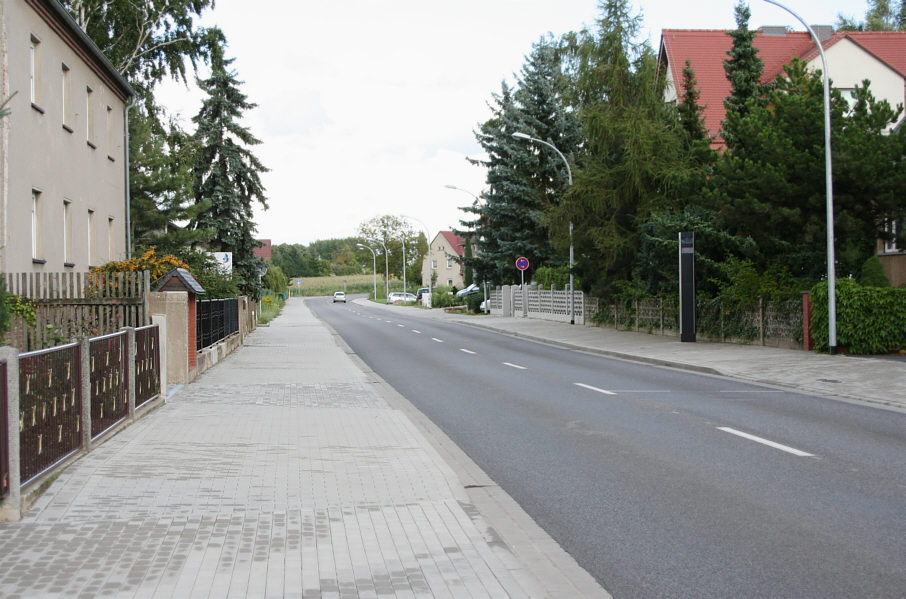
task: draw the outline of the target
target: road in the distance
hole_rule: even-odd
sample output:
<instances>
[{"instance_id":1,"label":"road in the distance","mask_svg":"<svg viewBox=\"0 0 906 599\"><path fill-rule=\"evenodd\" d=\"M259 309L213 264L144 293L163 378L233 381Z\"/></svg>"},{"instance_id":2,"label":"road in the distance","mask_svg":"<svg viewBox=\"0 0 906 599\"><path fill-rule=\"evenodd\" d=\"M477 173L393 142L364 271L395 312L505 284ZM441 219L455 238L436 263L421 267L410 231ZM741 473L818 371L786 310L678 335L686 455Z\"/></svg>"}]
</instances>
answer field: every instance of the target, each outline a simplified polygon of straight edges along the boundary
<instances>
[{"instance_id":1,"label":"road in the distance","mask_svg":"<svg viewBox=\"0 0 906 599\"><path fill-rule=\"evenodd\" d=\"M307 300L312 310L335 329L364 361L437 424L617 599L660 597L835 597L906 597L906 415L761 387L569 351L476 329L357 304L332 304L329 299Z\"/></svg>"}]
</instances>

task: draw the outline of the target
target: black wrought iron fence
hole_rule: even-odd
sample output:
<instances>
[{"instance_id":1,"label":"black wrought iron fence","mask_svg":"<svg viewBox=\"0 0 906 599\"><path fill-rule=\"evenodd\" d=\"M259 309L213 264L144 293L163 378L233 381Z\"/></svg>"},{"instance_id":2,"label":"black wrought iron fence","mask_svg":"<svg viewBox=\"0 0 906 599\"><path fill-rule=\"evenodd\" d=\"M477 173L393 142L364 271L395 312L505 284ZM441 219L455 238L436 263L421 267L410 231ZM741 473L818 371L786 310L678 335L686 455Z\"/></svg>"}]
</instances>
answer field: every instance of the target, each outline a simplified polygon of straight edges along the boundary
<instances>
[{"instance_id":1,"label":"black wrought iron fence","mask_svg":"<svg viewBox=\"0 0 906 599\"><path fill-rule=\"evenodd\" d=\"M8 420L7 366L7 361L0 361L0 499L6 498L10 490L10 480Z\"/></svg>"},{"instance_id":2,"label":"black wrought iron fence","mask_svg":"<svg viewBox=\"0 0 906 599\"><path fill-rule=\"evenodd\" d=\"M238 298L225 298L227 299L199 300L196 306L196 351L214 344L239 331L239 319Z\"/></svg>"},{"instance_id":3,"label":"black wrought iron fence","mask_svg":"<svg viewBox=\"0 0 906 599\"><path fill-rule=\"evenodd\" d=\"M160 384L160 374L159 327L153 325L136 329L135 334L136 355L135 360L135 403L137 407L155 398L161 393Z\"/></svg>"},{"instance_id":4,"label":"black wrought iron fence","mask_svg":"<svg viewBox=\"0 0 906 599\"><path fill-rule=\"evenodd\" d=\"M91 404L91 434L93 440L128 416L128 334L124 331L91 339L89 343Z\"/></svg>"},{"instance_id":5,"label":"black wrought iron fence","mask_svg":"<svg viewBox=\"0 0 906 599\"><path fill-rule=\"evenodd\" d=\"M81 448L81 352L79 343L71 343L63 346L21 354L19 358L20 444L20 462L21 484L25 484Z\"/></svg>"}]
</instances>

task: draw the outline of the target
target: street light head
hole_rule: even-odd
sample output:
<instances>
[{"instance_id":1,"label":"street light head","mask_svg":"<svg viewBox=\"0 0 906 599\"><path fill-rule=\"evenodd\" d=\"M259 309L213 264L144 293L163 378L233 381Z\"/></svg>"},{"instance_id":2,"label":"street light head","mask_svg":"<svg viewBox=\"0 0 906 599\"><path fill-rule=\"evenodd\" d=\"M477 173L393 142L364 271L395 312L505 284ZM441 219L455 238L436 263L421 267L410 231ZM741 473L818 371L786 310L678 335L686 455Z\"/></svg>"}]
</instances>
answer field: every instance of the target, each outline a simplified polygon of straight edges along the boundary
<instances>
[{"instance_id":1,"label":"street light head","mask_svg":"<svg viewBox=\"0 0 906 599\"><path fill-rule=\"evenodd\" d=\"M522 132L517 131L512 134L513 137L521 139L528 139L528 140L532 139L530 136Z\"/></svg>"},{"instance_id":2,"label":"street light head","mask_svg":"<svg viewBox=\"0 0 906 599\"><path fill-rule=\"evenodd\" d=\"M453 190L459 189L455 186L450 184L447 184L443 187L450 189L455 189Z\"/></svg>"}]
</instances>

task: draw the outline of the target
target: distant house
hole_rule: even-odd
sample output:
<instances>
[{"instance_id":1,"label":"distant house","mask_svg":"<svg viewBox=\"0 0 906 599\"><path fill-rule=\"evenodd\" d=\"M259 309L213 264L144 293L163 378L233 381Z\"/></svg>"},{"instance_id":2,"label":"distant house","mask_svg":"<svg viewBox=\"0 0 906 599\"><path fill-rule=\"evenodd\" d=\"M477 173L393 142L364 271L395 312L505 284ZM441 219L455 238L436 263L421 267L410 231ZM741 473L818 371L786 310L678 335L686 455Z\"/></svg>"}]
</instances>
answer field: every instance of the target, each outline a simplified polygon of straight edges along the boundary
<instances>
[{"instance_id":1,"label":"distant house","mask_svg":"<svg viewBox=\"0 0 906 599\"><path fill-rule=\"evenodd\" d=\"M886 100L891 106L906 105L906 32L834 32L830 26L812 26L822 43L827 58L829 75L834 86L846 95L867 79L871 82L871 90L876 98ZM730 93L731 88L723 67L723 62L732 46L732 40L725 30L678 30L664 29L659 49L659 60L661 71L667 79L666 100L676 102L682 95L682 71L688 59L695 73L706 130L714 139L714 145L718 150L724 146L719 131L726 114L723 101ZM795 57L805 61L810 69L822 69L819 51L808 32L792 32L783 27L764 27L758 30L753 42L764 64L763 83L772 82ZM876 251L893 286L906 284L906 248L898 247L896 243L879 241ZM893 230L901 230L906 221L887 225ZM890 129L902 128L902 120Z\"/></svg>"},{"instance_id":2,"label":"distant house","mask_svg":"<svg viewBox=\"0 0 906 599\"><path fill-rule=\"evenodd\" d=\"M451 231L440 231L432 241L429 247L429 252L422 265L422 280L427 282L429 277L434 277L435 284L441 286L455 287L459 290L465 286L464 277L464 267L462 261L465 254L465 239L455 234Z\"/></svg>"},{"instance_id":3,"label":"distant house","mask_svg":"<svg viewBox=\"0 0 906 599\"><path fill-rule=\"evenodd\" d=\"M254 249L254 256L262 259L268 261L272 260L272 244L270 239L260 239L256 240L262 245Z\"/></svg>"},{"instance_id":4,"label":"distant house","mask_svg":"<svg viewBox=\"0 0 906 599\"><path fill-rule=\"evenodd\" d=\"M0 0L0 88L5 97L16 93L8 105L12 113L0 123L0 268L5 272L48 272L87 271L90 267L126 257L129 214L126 187L127 166L126 105L134 95L132 88L56 0Z\"/></svg>"}]
</instances>

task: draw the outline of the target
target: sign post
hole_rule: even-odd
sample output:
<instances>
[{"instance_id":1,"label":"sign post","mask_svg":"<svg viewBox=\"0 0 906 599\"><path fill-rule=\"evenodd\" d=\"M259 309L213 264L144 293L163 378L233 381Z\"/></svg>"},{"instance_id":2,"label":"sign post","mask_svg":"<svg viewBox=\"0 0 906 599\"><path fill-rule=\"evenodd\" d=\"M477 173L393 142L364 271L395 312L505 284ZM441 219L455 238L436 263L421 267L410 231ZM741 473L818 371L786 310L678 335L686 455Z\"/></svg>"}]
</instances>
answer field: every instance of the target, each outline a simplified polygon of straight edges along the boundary
<instances>
[{"instance_id":1,"label":"sign post","mask_svg":"<svg viewBox=\"0 0 906 599\"><path fill-rule=\"evenodd\" d=\"M516 261L516 268L520 271L521 279L522 304L523 318L527 317L527 298L524 280L524 272L529 266L529 262L527 258L523 257L519 257Z\"/></svg>"},{"instance_id":2,"label":"sign post","mask_svg":"<svg viewBox=\"0 0 906 599\"><path fill-rule=\"evenodd\" d=\"M694 251L694 232L679 232L679 264L680 310L680 332L681 342L696 342L695 309Z\"/></svg>"}]
</instances>

